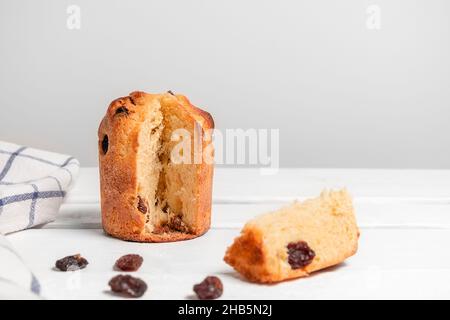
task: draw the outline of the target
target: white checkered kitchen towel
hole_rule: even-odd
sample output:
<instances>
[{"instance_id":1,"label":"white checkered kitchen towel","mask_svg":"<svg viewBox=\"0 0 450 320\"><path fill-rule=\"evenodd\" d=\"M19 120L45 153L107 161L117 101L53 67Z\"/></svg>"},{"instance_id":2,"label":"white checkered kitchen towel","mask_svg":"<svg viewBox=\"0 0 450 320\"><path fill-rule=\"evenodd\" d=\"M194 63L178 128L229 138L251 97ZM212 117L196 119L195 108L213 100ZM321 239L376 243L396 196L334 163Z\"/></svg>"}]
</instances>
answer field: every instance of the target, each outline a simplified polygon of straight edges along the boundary
<instances>
[{"instance_id":1,"label":"white checkered kitchen towel","mask_svg":"<svg viewBox=\"0 0 450 320\"><path fill-rule=\"evenodd\" d=\"M39 293L40 289L39 282L2 235L40 225L54 220L69 188L77 175L79 168L79 163L74 157L25 147L0 141L0 298L27 298Z\"/></svg>"},{"instance_id":2,"label":"white checkered kitchen towel","mask_svg":"<svg viewBox=\"0 0 450 320\"><path fill-rule=\"evenodd\" d=\"M0 300L9 299L34 299L38 298L41 292L41 286L38 280L33 273L27 266L22 259L11 246L4 236L0 235Z\"/></svg>"},{"instance_id":3,"label":"white checkered kitchen towel","mask_svg":"<svg viewBox=\"0 0 450 320\"><path fill-rule=\"evenodd\" d=\"M78 172L79 162L72 157L65 155L29 148L0 141L0 233L5 234L43 224L54 220L65 195Z\"/></svg>"}]
</instances>

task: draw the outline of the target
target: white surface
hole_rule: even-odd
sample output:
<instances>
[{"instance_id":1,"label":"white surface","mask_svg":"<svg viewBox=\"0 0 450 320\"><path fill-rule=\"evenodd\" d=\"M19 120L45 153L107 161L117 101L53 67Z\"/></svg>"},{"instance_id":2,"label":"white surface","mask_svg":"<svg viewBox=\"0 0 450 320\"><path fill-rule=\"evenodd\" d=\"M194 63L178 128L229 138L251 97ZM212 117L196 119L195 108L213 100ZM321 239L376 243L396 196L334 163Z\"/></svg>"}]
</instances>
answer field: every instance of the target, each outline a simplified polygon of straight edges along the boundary
<instances>
[{"instance_id":1,"label":"white surface","mask_svg":"<svg viewBox=\"0 0 450 320\"><path fill-rule=\"evenodd\" d=\"M57 221L40 228L13 234L7 237L33 269L41 282L44 296L48 298L70 298L105 299L116 298L108 293L107 281L115 274L112 267L116 258L127 253L140 253L144 258L144 264L137 274L148 282L149 288L144 299L177 299L192 298L192 285L210 274L218 275L224 282L224 299L345 298L450 298L450 251L446 248L450 242L450 171L403 170L297 169L282 170L275 176L259 176L257 169L218 169L215 176L212 229L203 237L185 242L157 244L141 244L122 241L105 236L100 228L100 214L98 202L98 179L96 169L82 169L78 183L72 191ZM224 251L238 233L245 221L257 214L273 209L294 198L302 198L317 195L323 187L346 186L354 196L357 217L361 230L360 248L356 255L337 267L317 273L310 277L269 286L248 283L222 261ZM73 253L82 253L91 263L86 269L73 273L56 272L51 269L56 259Z\"/></svg>"}]
</instances>

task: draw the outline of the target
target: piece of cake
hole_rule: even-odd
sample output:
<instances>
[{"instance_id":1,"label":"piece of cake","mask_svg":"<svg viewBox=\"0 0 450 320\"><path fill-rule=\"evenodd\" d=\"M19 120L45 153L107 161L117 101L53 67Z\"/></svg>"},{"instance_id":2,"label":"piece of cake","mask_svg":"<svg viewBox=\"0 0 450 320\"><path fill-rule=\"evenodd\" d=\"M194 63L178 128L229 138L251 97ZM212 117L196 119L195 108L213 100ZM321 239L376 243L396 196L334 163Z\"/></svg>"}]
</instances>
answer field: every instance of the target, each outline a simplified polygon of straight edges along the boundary
<instances>
[{"instance_id":1,"label":"piece of cake","mask_svg":"<svg viewBox=\"0 0 450 320\"><path fill-rule=\"evenodd\" d=\"M98 129L102 222L105 232L120 239L144 242L160 242L190 239L204 234L210 227L213 167L212 156L213 150L211 136L214 123L210 114L192 105L186 97L170 92L162 94L149 94L142 92L134 92L127 96L114 100L110 105ZM177 161L172 161L175 154Z\"/></svg>"},{"instance_id":2,"label":"piece of cake","mask_svg":"<svg viewBox=\"0 0 450 320\"><path fill-rule=\"evenodd\" d=\"M357 252L359 233L350 196L346 190L340 191L324 191L318 198L294 203L277 211L257 217L246 224L238 237L227 251L224 260L244 276L251 281L265 283L277 282L289 279L307 276L312 272L338 264Z\"/></svg>"}]
</instances>

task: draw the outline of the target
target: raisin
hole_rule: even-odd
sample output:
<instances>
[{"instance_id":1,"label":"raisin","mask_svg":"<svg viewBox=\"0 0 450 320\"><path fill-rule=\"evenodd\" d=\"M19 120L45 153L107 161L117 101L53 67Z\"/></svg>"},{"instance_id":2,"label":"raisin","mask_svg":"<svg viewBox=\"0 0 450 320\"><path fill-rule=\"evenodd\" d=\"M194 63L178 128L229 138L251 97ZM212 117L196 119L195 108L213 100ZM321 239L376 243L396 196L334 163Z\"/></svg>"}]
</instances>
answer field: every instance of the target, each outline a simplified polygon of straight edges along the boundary
<instances>
[{"instance_id":1,"label":"raisin","mask_svg":"<svg viewBox=\"0 0 450 320\"><path fill-rule=\"evenodd\" d=\"M122 106L117 109L116 110L115 115L122 114L128 115L129 114L129 110L126 107Z\"/></svg>"},{"instance_id":2,"label":"raisin","mask_svg":"<svg viewBox=\"0 0 450 320\"><path fill-rule=\"evenodd\" d=\"M140 297L146 292L147 288L147 284L142 280L138 278L133 277L129 275L117 275L111 279L108 283L111 289L111 291L122 295L128 297Z\"/></svg>"},{"instance_id":3,"label":"raisin","mask_svg":"<svg viewBox=\"0 0 450 320\"><path fill-rule=\"evenodd\" d=\"M88 261L84 258L79 255L81 254L75 254L77 255L67 256L65 257L56 261L55 266L55 267L61 271L74 271L79 270L84 268L88 265Z\"/></svg>"},{"instance_id":4,"label":"raisin","mask_svg":"<svg viewBox=\"0 0 450 320\"><path fill-rule=\"evenodd\" d=\"M130 99L131 104L136 105L136 103L133 97L131 96L129 96L129 101Z\"/></svg>"},{"instance_id":5,"label":"raisin","mask_svg":"<svg viewBox=\"0 0 450 320\"><path fill-rule=\"evenodd\" d=\"M147 210L148 210L144 200L139 196L138 197L138 203L137 207L139 211L145 214L146 212L147 214Z\"/></svg>"},{"instance_id":6,"label":"raisin","mask_svg":"<svg viewBox=\"0 0 450 320\"><path fill-rule=\"evenodd\" d=\"M199 299L204 300L216 299L220 297L222 295L223 291L223 285L221 281L218 277L212 276L207 276L201 283L194 285L193 289Z\"/></svg>"},{"instance_id":7,"label":"raisin","mask_svg":"<svg viewBox=\"0 0 450 320\"><path fill-rule=\"evenodd\" d=\"M104 137L102 141L102 148L103 154L106 154L108 150L109 146L109 142L108 135L104 135Z\"/></svg>"},{"instance_id":8,"label":"raisin","mask_svg":"<svg viewBox=\"0 0 450 320\"><path fill-rule=\"evenodd\" d=\"M287 245L288 253L288 261L292 269L298 269L306 266L310 264L315 257L315 253L308 245L305 241L300 241L298 242L292 242Z\"/></svg>"},{"instance_id":9,"label":"raisin","mask_svg":"<svg viewBox=\"0 0 450 320\"><path fill-rule=\"evenodd\" d=\"M181 217L179 216L174 216L170 221L170 228L176 231L182 232L184 233L188 233L189 230L185 223L183 222Z\"/></svg>"},{"instance_id":10,"label":"raisin","mask_svg":"<svg viewBox=\"0 0 450 320\"><path fill-rule=\"evenodd\" d=\"M169 90L166 92L170 94L174 96L176 95L170 90Z\"/></svg>"},{"instance_id":11,"label":"raisin","mask_svg":"<svg viewBox=\"0 0 450 320\"><path fill-rule=\"evenodd\" d=\"M153 230L153 233L158 234L168 233L170 232L170 228L165 224L161 224L163 225L156 226Z\"/></svg>"},{"instance_id":12,"label":"raisin","mask_svg":"<svg viewBox=\"0 0 450 320\"><path fill-rule=\"evenodd\" d=\"M135 254L128 254L121 257L116 261L115 266L118 269L124 271L135 271L139 269L143 262L143 258L139 255Z\"/></svg>"}]
</instances>

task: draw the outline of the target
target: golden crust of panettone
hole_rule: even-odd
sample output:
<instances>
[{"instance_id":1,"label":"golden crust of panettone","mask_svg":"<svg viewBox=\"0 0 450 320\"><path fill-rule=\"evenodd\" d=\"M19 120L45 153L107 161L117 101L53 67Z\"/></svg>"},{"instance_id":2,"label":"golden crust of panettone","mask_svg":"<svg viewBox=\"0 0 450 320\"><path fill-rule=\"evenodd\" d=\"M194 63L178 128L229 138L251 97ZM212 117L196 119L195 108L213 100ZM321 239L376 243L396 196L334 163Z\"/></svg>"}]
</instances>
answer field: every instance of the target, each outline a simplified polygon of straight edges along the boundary
<instances>
[{"instance_id":1,"label":"golden crust of panettone","mask_svg":"<svg viewBox=\"0 0 450 320\"><path fill-rule=\"evenodd\" d=\"M234 242L227 250L224 260L247 279L254 282L265 283L272 283L307 276L311 273L340 263L357 252L359 233L350 196L345 190L334 192L323 192L320 197L286 207L279 210L256 218L248 222ZM288 262L288 255L287 244L304 240L315 253L315 257L309 265L294 270Z\"/></svg>"},{"instance_id":2,"label":"golden crust of panettone","mask_svg":"<svg viewBox=\"0 0 450 320\"><path fill-rule=\"evenodd\" d=\"M197 199L196 224L189 233L174 231L159 233L151 233L145 231L146 217L137 209L138 198L137 153L139 146L139 135L144 121L150 117L154 116L149 110L148 106L158 103L164 98L169 96L176 99L180 108L187 110L186 123L200 123L203 132L214 128L214 123L210 114L192 105L187 98L181 95L163 94L150 94L138 91L112 101L108 108L107 112L100 124L98 132L99 150L100 183L102 223L105 232L119 239L142 242L165 242L192 239L205 233L210 228L213 164L204 162L196 165L196 173L198 189ZM102 143L106 135L108 139L108 151L104 154ZM203 148L207 144L203 142Z\"/></svg>"}]
</instances>

